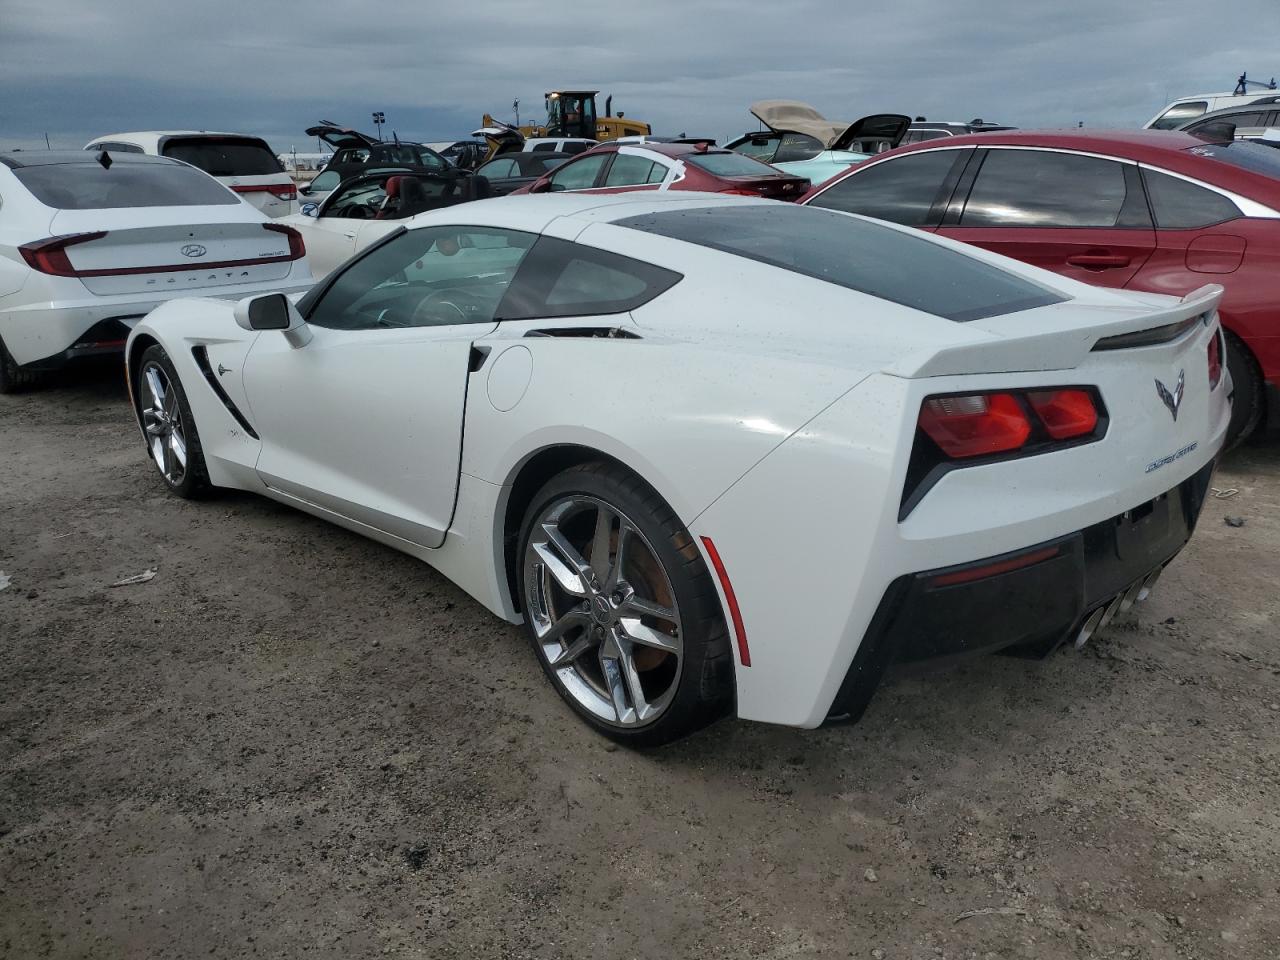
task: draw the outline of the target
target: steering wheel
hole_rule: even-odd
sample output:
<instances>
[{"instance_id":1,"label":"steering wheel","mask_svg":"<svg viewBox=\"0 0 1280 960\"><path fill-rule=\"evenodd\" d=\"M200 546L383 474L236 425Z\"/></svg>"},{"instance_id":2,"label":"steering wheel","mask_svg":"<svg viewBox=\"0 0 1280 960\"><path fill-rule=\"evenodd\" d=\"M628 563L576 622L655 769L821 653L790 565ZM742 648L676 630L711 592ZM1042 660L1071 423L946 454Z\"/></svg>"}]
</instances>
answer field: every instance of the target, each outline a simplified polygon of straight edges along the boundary
<instances>
[{"instance_id":1,"label":"steering wheel","mask_svg":"<svg viewBox=\"0 0 1280 960\"><path fill-rule=\"evenodd\" d=\"M411 323L416 326L425 325L446 325L456 323L463 323L468 321L467 309L478 307L478 302L476 298L460 289L438 290L425 296L413 312Z\"/></svg>"},{"instance_id":2,"label":"steering wheel","mask_svg":"<svg viewBox=\"0 0 1280 960\"><path fill-rule=\"evenodd\" d=\"M351 206L347 207L343 214L344 218L357 219L372 219L375 215L374 209L370 206L363 204L354 204Z\"/></svg>"}]
</instances>

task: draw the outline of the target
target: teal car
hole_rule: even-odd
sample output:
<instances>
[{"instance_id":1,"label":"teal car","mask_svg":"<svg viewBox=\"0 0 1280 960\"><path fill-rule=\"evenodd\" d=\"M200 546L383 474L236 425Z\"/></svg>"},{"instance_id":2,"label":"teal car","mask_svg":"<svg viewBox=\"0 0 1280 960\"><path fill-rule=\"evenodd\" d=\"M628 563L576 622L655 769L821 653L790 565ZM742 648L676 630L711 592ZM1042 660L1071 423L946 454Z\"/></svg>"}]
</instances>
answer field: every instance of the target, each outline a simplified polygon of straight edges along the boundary
<instances>
[{"instance_id":1,"label":"teal car","mask_svg":"<svg viewBox=\"0 0 1280 960\"><path fill-rule=\"evenodd\" d=\"M828 120L810 105L797 101L769 100L754 103L749 110L766 129L744 135L726 145L730 149L770 164L786 172L807 178L816 186L851 166L898 145L912 122L909 116L894 114L878 114L866 116L851 124Z\"/></svg>"}]
</instances>

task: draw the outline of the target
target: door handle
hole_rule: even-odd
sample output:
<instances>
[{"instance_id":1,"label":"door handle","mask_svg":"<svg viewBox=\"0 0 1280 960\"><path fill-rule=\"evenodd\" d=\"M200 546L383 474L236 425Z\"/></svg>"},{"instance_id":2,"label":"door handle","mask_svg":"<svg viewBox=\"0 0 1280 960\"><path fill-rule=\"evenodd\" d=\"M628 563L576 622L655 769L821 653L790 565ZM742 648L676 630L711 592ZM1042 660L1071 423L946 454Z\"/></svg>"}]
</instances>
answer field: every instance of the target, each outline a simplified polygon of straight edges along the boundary
<instances>
[{"instance_id":1,"label":"door handle","mask_svg":"<svg viewBox=\"0 0 1280 960\"><path fill-rule=\"evenodd\" d=\"M344 233L345 238L354 240L356 238L356 234L354 233Z\"/></svg>"},{"instance_id":2,"label":"door handle","mask_svg":"<svg viewBox=\"0 0 1280 960\"><path fill-rule=\"evenodd\" d=\"M1067 264L1088 269L1103 269L1125 267L1130 265L1131 257L1118 255L1083 254L1070 256L1066 260Z\"/></svg>"}]
</instances>

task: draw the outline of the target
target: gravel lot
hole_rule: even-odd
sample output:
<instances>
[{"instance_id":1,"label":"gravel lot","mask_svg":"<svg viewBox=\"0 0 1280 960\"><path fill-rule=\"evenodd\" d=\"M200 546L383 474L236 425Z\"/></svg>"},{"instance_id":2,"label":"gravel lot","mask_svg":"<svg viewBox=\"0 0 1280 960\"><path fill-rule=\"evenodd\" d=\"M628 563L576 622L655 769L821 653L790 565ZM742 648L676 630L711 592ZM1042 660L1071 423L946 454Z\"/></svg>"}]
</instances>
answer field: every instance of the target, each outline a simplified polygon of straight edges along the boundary
<instances>
[{"instance_id":1,"label":"gravel lot","mask_svg":"<svg viewBox=\"0 0 1280 960\"><path fill-rule=\"evenodd\" d=\"M114 365L79 371L34 394L0 398L0 567L13 581L0 594L0 957L464 957L1273 958L1280 955L1280 444L1253 446L1225 461L1214 484L1240 493L1208 504L1198 533L1139 615L1090 647L1037 663L994 657L892 674L861 724L806 732L728 721L659 754L620 751L579 724L543 679L519 631L494 619L427 566L266 500L236 494L197 504L170 497L144 457ZM108 583L155 567L151 582L112 590Z\"/></svg>"}]
</instances>

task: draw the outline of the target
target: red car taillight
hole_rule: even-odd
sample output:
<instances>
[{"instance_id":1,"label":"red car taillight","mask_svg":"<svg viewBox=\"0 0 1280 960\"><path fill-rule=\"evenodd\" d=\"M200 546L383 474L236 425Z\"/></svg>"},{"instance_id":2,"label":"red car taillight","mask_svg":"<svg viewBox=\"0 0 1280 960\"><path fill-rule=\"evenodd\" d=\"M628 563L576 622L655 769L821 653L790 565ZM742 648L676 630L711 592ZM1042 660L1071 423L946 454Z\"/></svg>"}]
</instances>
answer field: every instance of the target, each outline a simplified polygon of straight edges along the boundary
<instances>
[{"instance_id":1,"label":"red car taillight","mask_svg":"<svg viewBox=\"0 0 1280 960\"><path fill-rule=\"evenodd\" d=\"M1015 397L1006 393L928 398L923 404L919 416L919 426L950 458L962 458L1016 450L1026 442L1031 432L1031 423Z\"/></svg>"},{"instance_id":2,"label":"red car taillight","mask_svg":"<svg viewBox=\"0 0 1280 960\"><path fill-rule=\"evenodd\" d=\"M107 232L91 232L55 237L19 246L19 250L25 261L32 269L50 275L64 277L75 277L81 275L70 262L66 249L71 246L100 239L107 236Z\"/></svg>"},{"instance_id":3,"label":"red car taillight","mask_svg":"<svg viewBox=\"0 0 1280 960\"><path fill-rule=\"evenodd\" d=\"M1096 388L1075 386L928 396L924 399L918 416L917 433L908 464L898 519L903 521L938 480L950 470L1001 459L1031 456L1097 440L1105 435L1108 423L1104 404Z\"/></svg>"},{"instance_id":4,"label":"red car taillight","mask_svg":"<svg viewBox=\"0 0 1280 960\"><path fill-rule=\"evenodd\" d=\"M289 226L271 223L262 225L266 230L285 234L288 238L290 254L288 259L297 260L305 256L305 246L303 238L299 231Z\"/></svg>"},{"instance_id":5,"label":"red car taillight","mask_svg":"<svg viewBox=\"0 0 1280 960\"><path fill-rule=\"evenodd\" d=\"M1098 414L1091 395L1088 391L1077 389L1064 389L1049 391L1034 391L1027 394L1028 400L1044 425L1047 432L1054 440L1064 440L1092 433L1097 426Z\"/></svg>"},{"instance_id":6,"label":"red car taillight","mask_svg":"<svg viewBox=\"0 0 1280 960\"><path fill-rule=\"evenodd\" d=\"M261 185L237 185L230 187L234 192L242 194L267 192L281 200L290 201L296 199L297 193L296 185L290 184L265 184Z\"/></svg>"},{"instance_id":7,"label":"red car taillight","mask_svg":"<svg viewBox=\"0 0 1280 960\"><path fill-rule=\"evenodd\" d=\"M1072 440L1095 434L1100 418L1094 391L1082 388L1057 388L1049 390L983 393L929 397L922 403L918 426L948 458L957 459L1017 451L1040 437L1040 443Z\"/></svg>"},{"instance_id":8,"label":"red car taillight","mask_svg":"<svg viewBox=\"0 0 1280 960\"><path fill-rule=\"evenodd\" d=\"M1223 367L1222 356L1222 333L1219 329L1215 333L1208 346L1208 370L1210 390L1215 389L1221 380Z\"/></svg>"}]
</instances>

